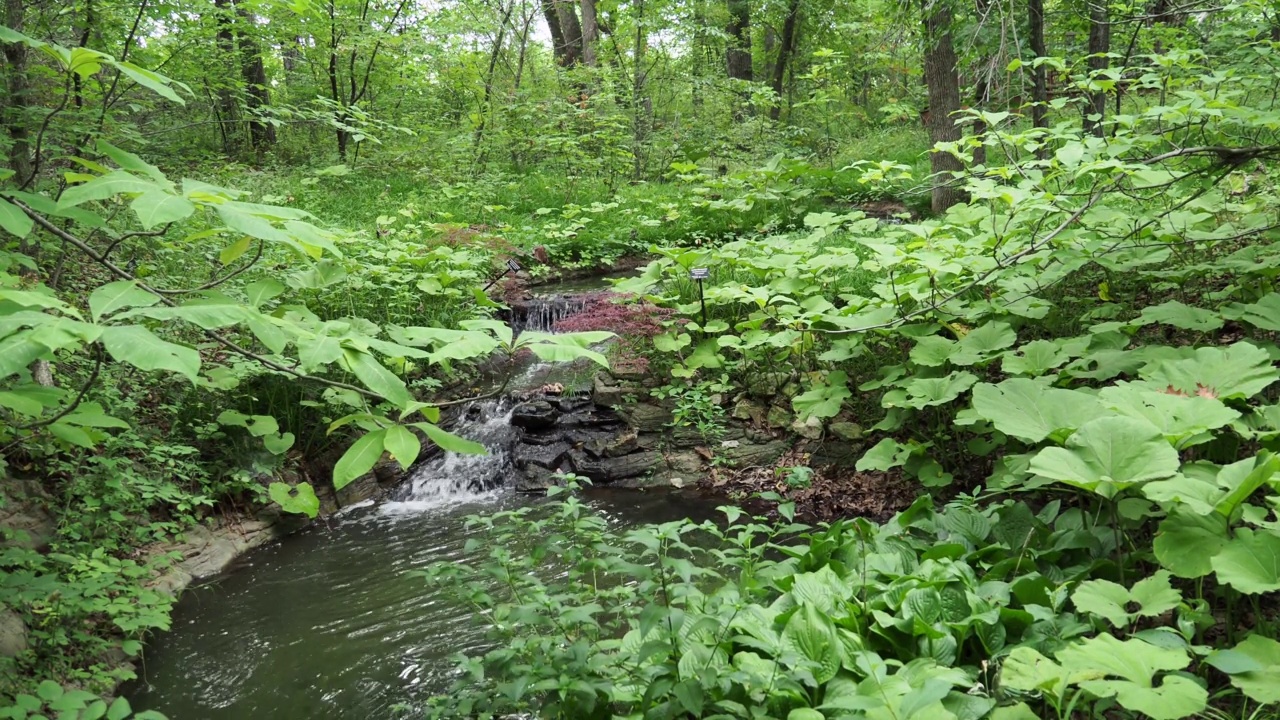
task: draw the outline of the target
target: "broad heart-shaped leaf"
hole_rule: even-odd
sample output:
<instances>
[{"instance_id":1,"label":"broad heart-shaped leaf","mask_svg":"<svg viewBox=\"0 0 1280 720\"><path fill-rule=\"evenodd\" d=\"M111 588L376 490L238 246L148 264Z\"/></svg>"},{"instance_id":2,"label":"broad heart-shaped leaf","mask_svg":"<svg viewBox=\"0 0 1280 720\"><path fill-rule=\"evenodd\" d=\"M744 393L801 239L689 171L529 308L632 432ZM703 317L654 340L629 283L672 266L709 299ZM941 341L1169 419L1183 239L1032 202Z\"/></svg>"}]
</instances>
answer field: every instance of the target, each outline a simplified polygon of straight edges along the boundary
<instances>
[{"instance_id":1,"label":"broad heart-shaped leaf","mask_svg":"<svg viewBox=\"0 0 1280 720\"><path fill-rule=\"evenodd\" d=\"M910 352L910 360L917 365L932 367L943 366L959 349L957 343L947 338L936 335L930 335L918 339L916 344Z\"/></svg>"},{"instance_id":2,"label":"broad heart-shaped leaf","mask_svg":"<svg viewBox=\"0 0 1280 720\"><path fill-rule=\"evenodd\" d=\"M990 322L968 332L957 342L958 350L949 358L952 363L958 365L972 365L994 357L1017 342L1017 335L1008 323Z\"/></svg>"},{"instance_id":3,"label":"broad heart-shaped leaf","mask_svg":"<svg viewBox=\"0 0 1280 720\"><path fill-rule=\"evenodd\" d=\"M268 434L263 436L264 447L274 455L281 455L288 451L293 445L295 441L295 436L291 432L286 432L282 434Z\"/></svg>"},{"instance_id":4,"label":"broad heart-shaped leaf","mask_svg":"<svg viewBox=\"0 0 1280 720\"><path fill-rule=\"evenodd\" d=\"M408 469L416 459L420 451L421 446L416 436L404 426L395 425L388 428L384 439L384 448L404 469Z\"/></svg>"},{"instance_id":5,"label":"broad heart-shaped leaf","mask_svg":"<svg viewBox=\"0 0 1280 720\"><path fill-rule=\"evenodd\" d=\"M1231 683L1252 699L1263 704L1280 703L1280 642L1254 633L1232 649L1215 651L1206 659L1207 663L1230 676Z\"/></svg>"},{"instance_id":6,"label":"broad heart-shaped leaf","mask_svg":"<svg viewBox=\"0 0 1280 720\"><path fill-rule=\"evenodd\" d=\"M104 317L124 308L133 307L148 307L154 305L160 301L159 296L138 287L136 282L123 280L104 285L94 290L90 295L88 301L93 321L98 322Z\"/></svg>"},{"instance_id":7,"label":"broad heart-shaped leaf","mask_svg":"<svg viewBox=\"0 0 1280 720\"><path fill-rule=\"evenodd\" d=\"M292 486L282 482L272 482L268 489L269 495L285 512L300 514L313 518L318 514L319 506L319 501L311 485L305 482Z\"/></svg>"},{"instance_id":8,"label":"broad heart-shaped leaf","mask_svg":"<svg viewBox=\"0 0 1280 720\"><path fill-rule=\"evenodd\" d=\"M1190 395L1200 394L1221 399L1248 398L1256 395L1280 378L1280 374L1272 364L1269 354L1264 350L1246 342L1239 342L1227 347L1198 347L1189 358L1156 360L1140 369L1139 375L1157 387L1166 387Z\"/></svg>"},{"instance_id":9,"label":"broad heart-shaped leaf","mask_svg":"<svg viewBox=\"0 0 1280 720\"><path fill-rule=\"evenodd\" d=\"M458 436L448 432L431 423L421 422L414 422L411 426L422 430L432 442L444 450L460 454L485 455L489 452L484 445Z\"/></svg>"},{"instance_id":10,"label":"broad heart-shaped leaf","mask_svg":"<svg viewBox=\"0 0 1280 720\"><path fill-rule=\"evenodd\" d=\"M1127 417L1106 417L1088 421L1068 439L1066 448L1044 448L1031 460L1030 469L1034 474L1090 491L1110 500L1126 489L1145 482L1172 476L1179 470L1179 455L1165 440L1159 430L1147 422Z\"/></svg>"},{"instance_id":11,"label":"broad heart-shaped leaf","mask_svg":"<svg viewBox=\"0 0 1280 720\"><path fill-rule=\"evenodd\" d=\"M1212 440L1212 436L1207 431L1222 427L1239 418L1240 414L1218 400L1206 397L1174 394L1136 384L1122 383L1102 389L1098 396L1103 405L1121 414L1145 420L1159 428L1169 442L1180 449Z\"/></svg>"},{"instance_id":12,"label":"broad heart-shaped leaf","mask_svg":"<svg viewBox=\"0 0 1280 720\"><path fill-rule=\"evenodd\" d=\"M156 188L142 193L131 203L131 207L143 228L149 230L157 226L185 219L194 213L196 207L184 197Z\"/></svg>"},{"instance_id":13,"label":"broad heart-shaped leaf","mask_svg":"<svg viewBox=\"0 0 1280 720\"><path fill-rule=\"evenodd\" d=\"M1143 312L1129 324L1137 326L1160 323L1173 326L1181 329L1208 332L1222 327L1224 321L1221 314L1205 309L1192 307L1176 301L1170 301L1159 305L1144 308Z\"/></svg>"},{"instance_id":14,"label":"broad heart-shaped leaf","mask_svg":"<svg viewBox=\"0 0 1280 720\"><path fill-rule=\"evenodd\" d=\"M1072 644L1057 654L1057 661L1075 678L1084 678L1077 684L1097 697L1115 697L1120 704L1127 709L1143 713L1156 720L1175 720L1195 714L1206 707L1208 695L1204 688L1183 676L1165 675L1156 686L1157 673L1182 670L1189 664L1190 658L1184 650L1158 647L1136 638L1121 642L1109 634L1104 634Z\"/></svg>"},{"instance_id":15,"label":"broad heart-shaped leaf","mask_svg":"<svg viewBox=\"0 0 1280 720\"><path fill-rule=\"evenodd\" d=\"M334 466L332 481L335 490L339 490L369 471L383 454L384 446L385 429L379 429L365 434L356 440L347 450Z\"/></svg>"},{"instance_id":16,"label":"broad heart-shaped leaf","mask_svg":"<svg viewBox=\"0 0 1280 720\"><path fill-rule=\"evenodd\" d=\"M348 367L360 380L368 388L399 407L404 407L413 400L404 382L370 354L350 348L343 348L343 357Z\"/></svg>"},{"instance_id":17,"label":"broad heart-shaped leaf","mask_svg":"<svg viewBox=\"0 0 1280 720\"><path fill-rule=\"evenodd\" d=\"M1106 619L1115 627L1123 627L1140 617L1151 617L1159 615L1178 606L1182 599L1181 594L1170 585L1170 573L1161 570L1151 577L1139 581L1129 590L1118 584L1105 580L1092 580L1081 583L1072 594L1072 602L1080 612L1098 615ZM1138 607L1130 611L1130 602Z\"/></svg>"},{"instance_id":18,"label":"broad heart-shaped leaf","mask_svg":"<svg viewBox=\"0 0 1280 720\"><path fill-rule=\"evenodd\" d=\"M0 228L19 238L23 238L30 233L35 223L25 212L6 200L0 198Z\"/></svg>"},{"instance_id":19,"label":"broad heart-shaped leaf","mask_svg":"<svg viewBox=\"0 0 1280 720\"><path fill-rule=\"evenodd\" d=\"M1246 322L1261 330L1280 332L1280 293L1273 292L1261 298L1258 302L1246 305L1240 304L1235 304L1224 310L1223 314L1228 317Z\"/></svg>"},{"instance_id":20,"label":"broad heart-shaped leaf","mask_svg":"<svg viewBox=\"0 0 1280 720\"><path fill-rule=\"evenodd\" d=\"M1217 555L1228 540L1226 519L1217 514L1202 515L1181 507L1175 507L1160 524L1154 543L1154 551L1159 564L1177 577L1196 578L1208 575L1212 570L1212 558Z\"/></svg>"},{"instance_id":21,"label":"broad heart-shaped leaf","mask_svg":"<svg viewBox=\"0 0 1280 720\"><path fill-rule=\"evenodd\" d=\"M807 604L793 614L784 629L782 635L783 646L808 662L810 670L816 682L820 685L829 681L836 675L841 666L840 642L830 616Z\"/></svg>"},{"instance_id":22,"label":"broad heart-shaped leaf","mask_svg":"<svg viewBox=\"0 0 1280 720\"><path fill-rule=\"evenodd\" d=\"M842 371L836 371L829 374L824 383L816 384L810 389L792 399L793 409L802 420L810 417L829 418L839 414L844 401L852 396L847 384L847 374Z\"/></svg>"},{"instance_id":23,"label":"broad heart-shaped leaf","mask_svg":"<svg viewBox=\"0 0 1280 720\"><path fill-rule=\"evenodd\" d=\"M1025 378L1012 378L995 385L982 383L973 387L973 409L981 417L990 421L998 431L1031 443L1038 443L1063 431L1075 430L1089 421L1107 414L1096 398L1084 392L1051 388L1041 382Z\"/></svg>"},{"instance_id":24,"label":"broad heart-shaped leaf","mask_svg":"<svg viewBox=\"0 0 1280 720\"><path fill-rule=\"evenodd\" d=\"M102 329L101 341L109 354L116 360L130 364L143 370L168 370L182 374L194 383L200 366L200 357L197 351L191 348L165 341L143 326L110 326Z\"/></svg>"},{"instance_id":25,"label":"broad heart-shaped leaf","mask_svg":"<svg viewBox=\"0 0 1280 720\"><path fill-rule=\"evenodd\" d=\"M1233 538L1226 542L1219 553L1212 558L1211 564L1219 582L1229 585L1241 593L1252 595L1280 590L1280 537L1268 531L1240 527Z\"/></svg>"},{"instance_id":26,"label":"broad heart-shaped leaf","mask_svg":"<svg viewBox=\"0 0 1280 720\"><path fill-rule=\"evenodd\" d=\"M976 383L978 378L974 374L962 371L953 373L941 378L915 378L905 384L907 396L900 404L917 409L945 404L955 400Z\"/></svg>"},{"instance_id":27,"label":"broad heart-shaped leaf","mask_svg":"<svg viewBox=\"0 0 1280 720\"><path fill-rule=\"evenodd\" d=\"M1072 357L1060 348L1058 343L1047 340L1036 340L1027 343L1018 348L1018 352L1008 351L1002 356L1002 371L1009 375L1041 376L1069 361Z\"/></svg>"}]
</instances>

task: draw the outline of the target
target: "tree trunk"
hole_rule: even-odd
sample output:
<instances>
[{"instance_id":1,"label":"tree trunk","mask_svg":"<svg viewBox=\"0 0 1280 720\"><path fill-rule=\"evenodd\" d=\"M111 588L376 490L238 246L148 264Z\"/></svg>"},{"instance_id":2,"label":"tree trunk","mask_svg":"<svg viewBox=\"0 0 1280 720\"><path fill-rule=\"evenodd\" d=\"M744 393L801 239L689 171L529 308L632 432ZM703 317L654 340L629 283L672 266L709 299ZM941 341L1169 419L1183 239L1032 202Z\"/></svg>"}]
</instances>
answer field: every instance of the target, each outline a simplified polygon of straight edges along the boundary
<instances>
[{"instance_id":1,"label":"tree trunk","mask_svg":"<svg viewBox=\"0 0 1280 720\"><path fill-rule=\"evenodd\" d=\"M582 55L584 63L594 68L598 63L597 51L596 46L599 40L600 34L595 4L595 0L580 0L582 15Z\"/></svg>"},{"instance_id":2,"label":"tree trunk","mask_svg":"<svg viewBox=\"0 0 1280 720\"><path fill-rule=\"evenodd\" d=\"M276 134L274 125L263 121L260 114L270 103L270 92L262 54L252 30L256 24L253 17L241 6L237 6L236 11L241 24L238 40L239 49L241 54L241 71L246 87L249 115L250 141L255 152L261 153L276 143Z\"/></svg>"},{"instance_id":3,"label":"tree trunk","mask_svg":"<svg viewBox=\"0 0 1280 720\"><path fill-rule=\"evenodd\" d=\"M772 83L772 88L776 97L777 104L770 110L770 118L775 121L780 117L785 75L788 63L794 50L801 0L790 0L788 11L784 24L777 57L773 70Z\"/></svg>"},{"instance_id":4,"label":"tree trunk","mask_svg":"<svg viewBox=\"0 0 1280 720\"><path fill-rule=\"evenodd\" d=\"M750 6L748 0L728 0L727 4L730 18L726 29L729 39L726 55L727 76L732 79L749 81L753 80L750 25Z\"/></svg>"},{"instance_id":5,"label":"tree trunk","mask_svg":"<svg viewBox=\"0 0 1280 720\"><path fill-rule=\"evenodd\" d=\"M927 125L931 143L954 142L960 139L961 133L952 116L960 107L960 97L957 62L951 34L952 14L946 6L940 3L933 7L926 5L925 30L924 73L928 98ZM951 153L935 151L931 153L931 169L933 173L932 208L935 213L941 213L951 206L965 200L964 193L955 187L955 179L949 174L964 169L961 161Z\"/></svg>"},{"instance_id":6,"label":"tree trunk","mask_svg":"<svg viewBox=\"0 0 1280 720\"><path fill-rule=\"evenodd\" d=\"M3 50L6 63L5 73L7 77L7 96L4 101L3 120L11 141L8 157L9 169L14 171L13 181L16 186L23 187L32 181L33 168L28 121L29 88L27 82L27 46L20 43L4 43ZM5 26L21 33L24 24L25 0L5 0Z\"/></svg>"},{"instance_id":7,"label":"tree trunk","mask_svg":"<svg viewBox=\"0 0 1280 720\"><path fill-rule=\"evenodd\" d=\"M1047 127L1047 108L1048 98L1046 66L1038 62L1032 68L1033 85L1031 114L1033 127L1040 128ZM1028 0L1031 50L1036 59L1047 56L1047 50L1044 33L1044 9L1043 0Z\"/></svg>"},{"instance_id":8,"label":"tree trunk","mask_svg":"<svg viewBox=\"0 0 1280 720\"><path fill-rule=\"evenodd\" d=\"M1107 0L1088 0L1090 21L1088 41L1088 69L1091 78L1096 73L1109 67L1109 59L1106 55L1110 49L1110 27ZM1101 90L1095 90L1088 93L1088 101L1085 108L1084 130L1100 137L1103 133L1102 123L1106 110L1106 93Z\"/></svg>"},{"instance_id":9,"label":"tree trunk","mask_svg":"<svg viewBox=\"0 0 1280 720\"><path fill-rule=\"evenodd\" d=\"M571 0L553 0L555 5L567 51L567 66L574 66L582 62L583 52L583 31L577 13L576 7Z\"/></svg>"},{"instance_id":10,"label":"tree trunk","mask_svg":"<svg viewBox=\"0 0 1280 720\"><path fill-rule=\"evenodd\" d=\"M633 86L632 91L633 133L633 180L639 180L643 174L644 164L644 152L643 147L648 135L648 112L652 105L644 99L645 74L644 67L644 59L647 42L644 20L645 0L635 0L633 7L636 15Z\"/></svg>"},{"instance_id":11,"label":"tree trunk","mask_svg":"<svg viewBox=\"0 0 1280 720\"><path fill-rule=\"evenodd\" d=\"M480 121L477 126L474 136L475 147L479 157L481 144L490 110L494 80L497 64L503 48L510 19L515 7L515 0L511 0L511 3L504 8L500 26L497 33L490 55L484 83L482 100L480 110Z\"/></svg>"}]
</instances>

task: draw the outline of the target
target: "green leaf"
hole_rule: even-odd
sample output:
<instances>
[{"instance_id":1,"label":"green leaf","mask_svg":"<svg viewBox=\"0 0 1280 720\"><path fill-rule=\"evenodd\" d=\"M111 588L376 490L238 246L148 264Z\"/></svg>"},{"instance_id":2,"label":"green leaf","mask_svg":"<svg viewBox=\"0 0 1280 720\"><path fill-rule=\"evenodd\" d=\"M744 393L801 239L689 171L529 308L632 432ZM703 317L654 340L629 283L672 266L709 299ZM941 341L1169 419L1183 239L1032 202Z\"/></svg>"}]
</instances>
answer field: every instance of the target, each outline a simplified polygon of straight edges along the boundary
<instances>
[{"instance_id":1,"label":"green leaf","mask_svg":"<svg viewBox=\"0 0 1280 720\"><path fill-rule=\"evenodd\" d=\"M122 280L98 287L90 295L88 301L93 321L98 322L104 317L124 308L135 307L149 307L157 304L160 300L159 296L138 287L136 281L126 281Z\"/></svg>"},{"instance_id":2,"label":"green leaf","mask_svg":"<svg viewBox=\"0 0 1280 720\"><path fill-rule=\"evenodd\" d=\"M1147 421L1159 429L1170 443L1180 448L1209 441L1213 438L1208 432L1225 426L1240 417L1239 413L1213 398L1172 394L1145 387L1141 384L1122 383L1104 388L1098 394L1099 401L1105 406L1121 414Z\"/></svg>"},{"instance_id":3,"label":"green leaf","mask_svg":"<svg viewBox=\"0 0 1280 720\"><path fill-rule=\"evenodd\" d=\"M784 647L809 661L814 680L821 685L831 680L841 668L840 650L841 645L837 637L835 628L830 618L811 605L804 605L801 609L793 614L782 632L782 642Z\"/></svg>"},{"instance_id":4,"label":"green leaf","mask_svg":"<svg viewBox=\"0 0 1280 720\"><path fill-rule=\"evenodd\" d=\"M311 518L317 517L320 504L312 486L305 482L292 486L282 482L274 482L269 485L268 491L270 498L277 503L285 512L305 515Z\"/></svg>"},{"instance_id":5,"label":"green leaf","mask_svg":"<svg viewBox=\"0 0 1280 720\"><path fill-rule=\"evenodd\" d=\"M676 684L672 690L681 706L693 717L698 717L702 715L705 702L704 692L699 682L693 678Z\"/></svg>"},{"instance_id":6,"label":"green leaf","mask_svg":"<svg viewBox=\"0 0 1280 720\"><path fill-rule=\"evenodd\" d=\"M979 363L992 358L1005 349L1015 344L1018 337L1009 324L1000 322L990 322L965 334L957 343L957 352L949 359L953 364L965 366Z\"/></svg>"},{"instance_id":7,"label":"green leaf","mask_svg":"<svg viewBox=\"0 0 1280 720\"><path fill-rule=\"evenodd\" d=\"M1273 365L1268 352L1245 342L1239 342L1227 347L1202 347L1195 349L1190 357L1176 360L1157 360L1143 367L1139 372L1140 376L1157 388L1168 388L1191 395L1202 395L1219 399L1248 398L1258 394L1280 378L1280 374Z\"/></svg>"},{"instance_id":8,"label":"green leaf","mask_svg":"<svg viewBox=\"0 0 1280 720\"><path fill-rule=\"evenodd\" d=\"M289 432L281 434L272 433L263 436L264 447L274 455L281 455L287 452L293 445L295 441L295 436Z\"/></svg>"},{"instance_id":9,"label":"green leaf","mask_svg":"<svg viewBox=\"0 0 1280 720\"><path fill-rule=\"evenodd\" d=\"M108 199L123 194L134 194L139 195L151 191L163 191L152 180L141 178L124 171L117 170L84 183L68 187L58 200L57 207L63 209L77 206L86 202Z\"/></svg>"},{"instance_id":10,"label":"green leaf","mask_svg":"<svg viewBox=\"0 0 1280 720\"><path fill-rule=\"evenodd\" d=\"M404 426L394 425L388 428L384 440L384 448L404 469L408 469L416 459L420 451L420 444L416 436Z\"/></svg>"},{"instance_id":11,"label":"green leaf","mask_svg":"<svg viewBox=\"0 0 1280 720\"><path fill-rule=\"evenodd\" d=\"M404 382L370 354L349 348L343 348L343 356L349 368L366 387L399 407L404 407L413 400Z\"/></svg>"},{"instance_id":12,"label":"green leaf","mask_svg":"<svg viewBox=\"0 0 1280 720\"><path fill-rule=\"evenodd\" d=\"M549 339L529 343L528 347L539 359L550 362L568 362L585 357L601 367L608 367L608 359L600 353L570 342L562 342Z\"/></svg>"},{"instance_id":13,"label":"green leaf","mask_svg":"<svg viewBox=\"0 0 1280 720\"><path fill-rule=\"evenodd\" d=\"M847 374L842 371L836 371L829 374L824 383L816 384L810 389L792 399L793 409L802 420L810 417L829 418L838 415L843 404L852 394L847 385Z\"/></svg>"},{"instance_id":14,"label":"green leaf","mask_svg":"<svg viewBox=\"0 0 1280 720\"><path fill-rule=\"evenodd\" d=\"M1211 564L1219 581L1228 585L1242 593L1252 595L1280 590L1280 538L1271 532L1254 530L1246 527L1237 529L1235 537L1226 542L1221 551L1211 559Z\"/></svg>"},{"instance_id":15,"label":"green leaf","mask_svg":"<svg viewBox=\"0 0 1280 720\"><path fill-rule=\"evenodd\" d=\"M255 316L256 312L237 301L221 293L211 291L200 294L175 307L167 306L135 309L122 314L117 319L122 319L140 316L163 320L184 320L207 330L221 329L242 323Z\"/></svg>"},{"instance_id":16,"label":"green leaf","mask_svg":"<svg viewBox=\"0 0 1280 720\"><path fill-rule=\"evenodd\" d=\"M1094 492L1109 500L1129 488L1144 482L1172 476L1179 470L1179 455L1165 440L1159 430L1147 422L1127 417L1105 417L1089 421L1068 439L1066 448L1046 447L1031 460L1030 469L1034 474Z\"/></svg>"},{"instance_id":17,"label":"green leaf","mask_svg":"<svg viewBox=\"0 0 1280 720\"><path fill-rule=\"evenodd\" d=\"M1064 352L1056 342L1045 340L1034 340L1018 348L1018 355L1011 351L1004 354L1002 358L1002 371L1009 375L1041 376L1069 361L1071 356Z\"/></svg>"},{"instance_id":18,"label":"green leaf","mask_svg":"<svg viewBox=\"0 0 1280 720\"><path fill-rule=\"evenodd\" d=\"M107 720L124 720L129 717L132 712L132 708L125 698L121 697L115 699L108 708L106 716Z\"/></svg>"},{"instance_id":19,"label":"green leaf","mask_svg":"<svg viewBox=\"0 0 1280 720\"><path fill-rule=\"evenodd\" d=\"M62 417L62 422L83 427L127 429L131 426L121 419L108 415L99 402L83 402L73 411Z\"/></svg>"},{"instance_id":20,"label":"green leaf","mask_svg":"<svg viewBox=\"0 0 1280 720\"><path fill-rule=\"evenodd\" d=\"M1123 642L1106 633L1097 637L1075 643L1060 651L1057 657L1063 668L1075 677L1084 678L1078 685L1098 697L1114 697L1126 709L1146 714L1155 720L1176 720L1199 712L1206 707L1208 695L1204 688L1187 678L1179 675L1164 675L1158 688L1154 682L1159 672L1183 670L1191 661L1185 650L1159 647L1137 639L1130 639ZM1119 679L1100 679L1109 676Z\"/></svg>"},{"instance_id":21,"label":"green leaf","mask_svg":"<svg viewBox=\"0 0 1280 720\"><path fill-rule=\"evenodd\" d=\"M1253 634L1229 650L1218 650L1208 656L1207 663L1230 676L1231 683L1252 699L1261 704L1280 704L1280 642L1258 634Z\"/></svg>"},{"instance_id":22,"label":"green leaf","mask_svg":"<svg viewBox=\"0 0 1280 720\"><path fill-rule=\"evenodd\" d=\"M249 284L245 289L251 307L258 308L265 302L278 296L286 289L284 285L275 279L266 278Z\"/></svg>"},{"instance_id":23,"label":"green leaf","mask_svg":"<svg viewBox=\"0 0 1280 720\"><path fill-rule=\"evenodd\" d=\"M24 238L30 233L34 226L34 222L25 212L6 200L0 198L0 228L19 238Z\"/></svg>"},{"instance_id":24,"label":"green leaf","mask_svg":"<svg viewBox=\"0 0 1280 720\"><path fill-rule=\"evenodd\" d=\"M947 338L936 335L931 335L920 338L910 352L910 360L915 364L928 367L936 367L944 365L959 349L955 342Z\"/></svg>"},{"instance_id":25,"label":"green leaf","mask_svg":"<svg viewBox=\"0 0 1280 720\"><path fill-rule=\"evenodd\" d=\"M1160 525L1154 544L1155 555L1161 566L1167 569L1175 576L1185 578L1199 578L1212 572L1211 560L1227 542L1227 522L1219 515L1202 515L1177 506Z\"/></svg>"},{"instance_id":26,"label":"green leaf","mask_svg":"<svg viewBox=\"0 0 1280 720\"><path fill-rule=\"evenodd\" d=\"M901 404L915 409L946 404L955 400L977 382L977 376L968 372L954 372L942 378L915 378L903 385L907 395Z\"/></svg>"},{"instance_id":27,"label":"green leaf","mask_svg":"<svg viewBox=\"0 0 1280 720\"><path fill-rule=\"evenodd\" d=\"M247 236L241 236L240 238L223 249L219 254L219 262L225 266L233 262L245 253L250 247L252 243L252 239Z\"/></svg>"},{"instance_id":28,"label":"green leaf","mask_svg":"<svg viewBox=\"0 0 1280 720\"><path fill-rule=\"evenodd\" d=\"M192 215L196 207L184 197L156 188L142 193L131 203L131 207L143 228L149 230L157 226L182 220Z\"/></svg>"},{"instance_id":29,"label":"green leaf","mask_svg":"<svg viewBox=\"0 0 1280 720\"><path fill-rule=\"evenodd\" d=\"M1139 326L1158 323L1170 325L1182 329L1203 332L1210 332L1223 326L1223 320L1220 314L1204 309L1192 307L1176 301L1170 301L1162 304L1145 308L1139 317L1129 324Z\"/></svg>"},{"instance_id":30,"label":"green leaf","mask_svg":"<svg viewBox=\"0 0 1280 720\"><path fill-rule=\"evenodd\" d=\"M1095 398L1084 392L1051 388L1040 382L1023 378L1011 378L996 385L980 384L973 387L973 409L981 417L991 422L996 429L1005 434L1032 443L1039 443L1052 435L1059 436L1065 431L1073 431L1091 420L1104 416L1106 412Z\"/></svg>"},{"instance_id":31,"label":"green leaf","mask_svg":"<svg viewBox=\"0 0 1280 720\"><path fill-rule=\"evenodd\" d=\"M1138 581L1130 591L1118 584L1105 580L1092 580L1081 583L1073 593L1071 599L1077 610L1083 613L1090 613L1106 618L1114 627L1124 627L1141 617L1154 617L1178 606L1182 599L1180 593L1171 587L1169 572L1161 571L1151 577ZM1131 602L1138 607L1131 610Z\"/></svg>"},{"instance_id":32,"label":"green leaf","mask_svg":"<svg viewBox=\"0 0 1280 720\"><path fill-rule=\"evenodd\" d=\"M798 708L790 711L786 720L825 720L823 713L817 710L809 708Z\"/></svg>"},{"instance_id":33,"label":"green leaf","mask_svg":"<svg viewBox=\"0 0 1280 720\"><path fill-rule=\"evenodd\" d=\"M146 162L136 155L121 149L99 138L96 143L97 150L108 157L122 169L130 172L143 174L162 184L170 182L159 168Z\"/></svg>"},{"instance_id":34,"label":"green leaf","mask_svg":"<svg viewBox=\"0 0 1280 720\"><path fill-rule=\"evenodd\" d=\"M1245 305L1234 305L1223 312L1230 317L1245 322L1259 329L1274 332L1280 332L1280 293L1273 292L1261 298L1257 303Z\"/></svg>"},{"instance_id":35,"label":"green leaf","mask_svg":"<svg viewBox=\"0 0 1280 720\"><path fill-rule=\"evenodd\" d=\"M173 81L163 76L128 62L119 61L114 64L122 73L140 85L149 89L163 97L184 106L185 103L170 86Z\"/></svg>"},{"instance_id":36,"label":"green leaf","mask_svg":"<svg viewBox=\"0 0 1280 720\"><path fill-rule=\"evenodd\" d=\"M332 482L335 490L341 489L370 470L383 454L385 430L379 429L365 434L356 440L347 450L334 466Z\"/></svg>"},{"instance_id":37,"label":"green leaf","mask_svg":"<svg viewBox=\"0 0 1280 720\"><path fill-rule=\"evenodd\" d=\"M418 422L410 425L423 431L434 444L447 451L461 454L482 455L487 455L488 451L484 445L458 436L448 432L431 423Z\"/></svg>"},{"instance_id":38,"label":"green leaf","mask_svg":"<svg viewBox=\"0 0 1280 720\"><path fill-rule=\"evenodd\" d=\"M110 326L102 329L101 342L109 354L116 360L130 364L142 370L168 370L182 374L194 383L200 367L200 356L194 349L162 340L145 327L137 326Z\"/></svg>"}]
</instances>

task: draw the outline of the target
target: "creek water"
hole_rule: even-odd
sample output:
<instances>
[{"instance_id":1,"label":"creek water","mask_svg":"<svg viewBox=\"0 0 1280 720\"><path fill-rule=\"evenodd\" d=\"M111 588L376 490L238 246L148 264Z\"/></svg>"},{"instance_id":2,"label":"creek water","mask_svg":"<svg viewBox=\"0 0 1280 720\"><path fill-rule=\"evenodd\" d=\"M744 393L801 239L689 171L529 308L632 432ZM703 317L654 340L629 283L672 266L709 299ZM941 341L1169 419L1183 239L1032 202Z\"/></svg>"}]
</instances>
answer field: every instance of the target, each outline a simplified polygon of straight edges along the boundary
<instances>
[{"instance_id":1,"label":"creek water","mask_svg":"<svg viewBox=\"0 0 1280 720\"><path fill-rule=\"evenodd\" d=\"M454 676L451 655L488 648L484 628L476 622L471 608L408 573L438 561L464 562L487 556L488 548L467 549L466 517L545 501L516 494L503 486L510 467L509 451L518 431L509 426L510 408L506 401L488 401L469 408L454 432L486 444L490 451L486 456L441 455L415 469L392 501L351 509L246 555L229 573L184 593L173 614L172 629L149 643L139 679L126 692L135 709L155 709L175 720L298 720L314 718L368 720L419 716L427 697L446 691ZM651 492L597 490L587 494L588 502L617 527L689 517L698 520L714 517L716 502L673 491Z\"/></svg>"}]
</instances>

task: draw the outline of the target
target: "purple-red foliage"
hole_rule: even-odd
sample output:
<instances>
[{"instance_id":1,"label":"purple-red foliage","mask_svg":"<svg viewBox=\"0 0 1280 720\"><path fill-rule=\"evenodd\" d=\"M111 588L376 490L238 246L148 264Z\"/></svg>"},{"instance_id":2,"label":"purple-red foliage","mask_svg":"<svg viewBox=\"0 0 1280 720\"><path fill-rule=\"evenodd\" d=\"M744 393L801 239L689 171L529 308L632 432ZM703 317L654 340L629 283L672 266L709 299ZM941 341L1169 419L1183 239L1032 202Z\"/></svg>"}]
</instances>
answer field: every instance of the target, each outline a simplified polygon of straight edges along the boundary
<instances>
[{"instance_id":1,"label":"purple-red foliage","mask_svg":"<svg viewBox=\"0 0 1280 720\"><path fill-rule=\"evenodd\" d=\"M619 336L622 355L614 361L617 369L630 369L642 372L648 369L648 361L645 352L651 347L650 340L665 330L664 322L669 320L676 312L671 309L659 307L642 300L634 301L630 296L604 291L585 296L582 310L557 322L554 329L559 332L609 331Z\"/></svg>"}]
</instances>

